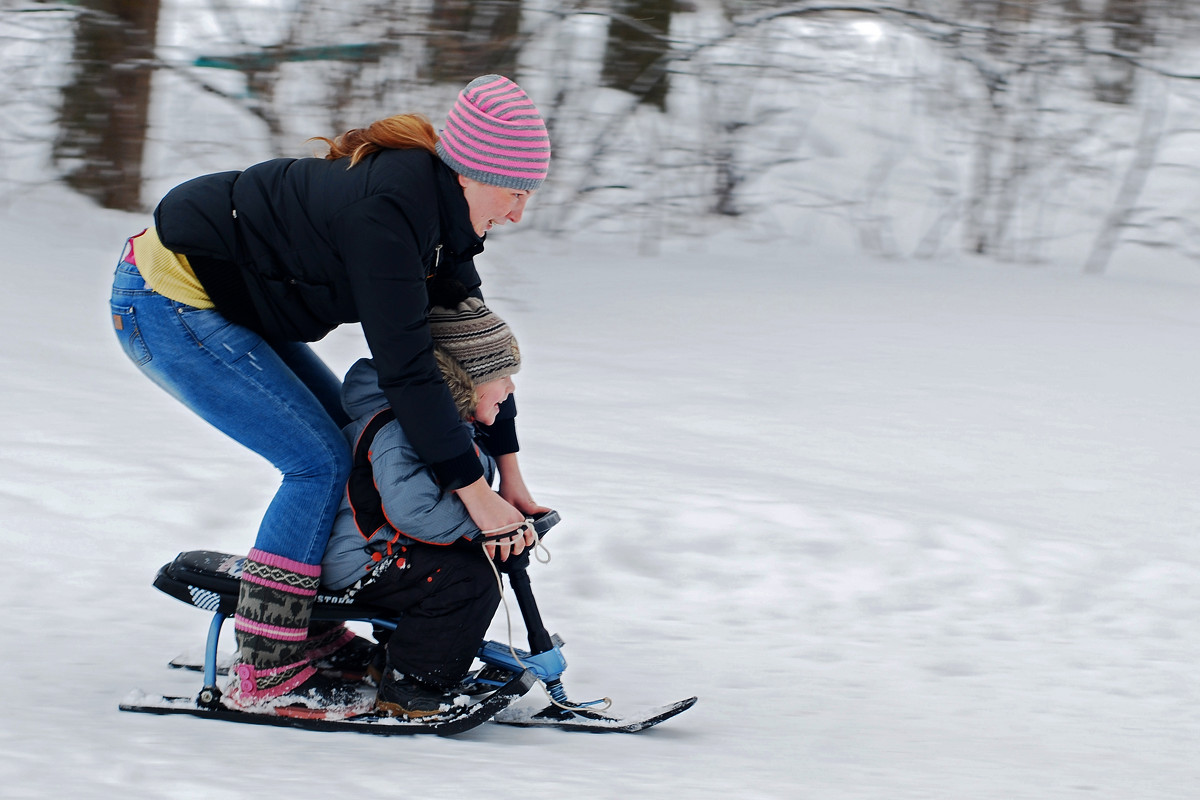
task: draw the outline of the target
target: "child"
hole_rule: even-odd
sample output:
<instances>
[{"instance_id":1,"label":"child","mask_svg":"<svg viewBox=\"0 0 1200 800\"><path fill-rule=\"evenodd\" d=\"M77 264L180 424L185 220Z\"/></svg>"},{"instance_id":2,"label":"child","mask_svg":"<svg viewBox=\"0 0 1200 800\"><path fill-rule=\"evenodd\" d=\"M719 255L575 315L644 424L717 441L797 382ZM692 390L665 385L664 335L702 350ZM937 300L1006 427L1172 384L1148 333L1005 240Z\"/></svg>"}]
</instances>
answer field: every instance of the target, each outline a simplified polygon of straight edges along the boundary
<instances>
[{"instance_id":1,"label":"child","mask_svg":"<svg viewBox=\"0 0 1200 800\"><path fill-rule=\"evenodd\" d=\"M362 358L346 373L342 401L353 421L344 431L355 449L354 468L323 559L322 582L328 589L352 594L354 601L396 612L398 625L386 642L386 663L376 701L377 712L413 718L436 713L447 700L447 692L465 677L501 598L495 574L477 539L482 534L455 493L443 491L391 414L372 360ZM500 407L514 389L512 377L520 368L520 350L508 326L479 300L469 296L452 307L436 306L428 314L436 359L465 425L494 423ZM533 532L518 528L511 537L487 548L503 560L532 544ZM498 467L477 437L476 451L490 486Z\"/></svg>"}]
</instances>

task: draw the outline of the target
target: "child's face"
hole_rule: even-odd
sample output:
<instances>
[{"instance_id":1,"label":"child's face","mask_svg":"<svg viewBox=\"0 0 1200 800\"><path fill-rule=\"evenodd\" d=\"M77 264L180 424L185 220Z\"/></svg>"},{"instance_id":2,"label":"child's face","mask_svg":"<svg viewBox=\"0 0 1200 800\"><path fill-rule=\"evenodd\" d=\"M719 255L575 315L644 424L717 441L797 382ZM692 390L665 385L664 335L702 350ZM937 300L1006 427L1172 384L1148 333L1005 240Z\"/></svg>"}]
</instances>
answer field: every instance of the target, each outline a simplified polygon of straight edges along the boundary
<instances>
[{"instance_id":1,"label":"child's face","mask_svg":"<svg viewBox=\"0 0 1200 800\"><path fill-rule=\"evenodd\" d=\"M490 425L494 423L500 406L514 391L515 386L511 376L479 384L476 388L479 401L474 414L475 420L485 425Z\"/></svg>"}]
</instances>

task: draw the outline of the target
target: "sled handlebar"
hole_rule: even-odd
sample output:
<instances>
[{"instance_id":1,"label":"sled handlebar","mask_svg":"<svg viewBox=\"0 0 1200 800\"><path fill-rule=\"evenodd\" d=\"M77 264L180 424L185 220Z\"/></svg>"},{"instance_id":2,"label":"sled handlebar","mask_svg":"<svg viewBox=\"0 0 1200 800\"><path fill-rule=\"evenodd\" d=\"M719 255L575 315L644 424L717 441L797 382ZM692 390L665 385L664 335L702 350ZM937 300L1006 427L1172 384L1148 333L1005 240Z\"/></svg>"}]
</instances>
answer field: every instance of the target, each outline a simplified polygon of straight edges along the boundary
<instances>
[{"instance_id":1,"label":"sled handlebar","mask_svg":"<svg viewBox=\"0 0 1200 800\"><path fill-rule=\"evenodd\" d=\"M531 589L530 580L526 570L529 563L530 550L526 550L516 556L512 556L506 561L495 560L495 563L500 572L507 574L510 586L517 599L528 636L531 653L536 655L553 650L555 646L553 639L545 627ZM534 529L540 539L542 537L561 520L557 511L551 510L533 517Z\"/></svg>"}]
</instances>

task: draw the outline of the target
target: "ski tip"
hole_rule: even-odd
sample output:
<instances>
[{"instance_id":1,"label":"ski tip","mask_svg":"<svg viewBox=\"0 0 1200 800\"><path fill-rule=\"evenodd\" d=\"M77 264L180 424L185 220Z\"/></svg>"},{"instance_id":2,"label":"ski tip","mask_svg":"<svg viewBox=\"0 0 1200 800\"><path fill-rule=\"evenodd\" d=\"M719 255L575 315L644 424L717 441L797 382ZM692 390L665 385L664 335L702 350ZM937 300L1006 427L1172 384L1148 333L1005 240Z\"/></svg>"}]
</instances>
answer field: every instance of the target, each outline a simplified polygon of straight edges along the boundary
<instances>
[{"instance_id":1,"label":"ski tip","mask_svg":"<svg viewBox=\"0 0 1200 800\"><path fill-rule=\"evenodd\" d=\"M618 717L584 708L565 710L553 705L541 709L525 708L504 710L494 717L494 722L521 727L551 727L573 731L600 733L636 733L655 726L684 712L696 704L698 697L695 696L635 714Z\"/></svg>"}]
</instances>

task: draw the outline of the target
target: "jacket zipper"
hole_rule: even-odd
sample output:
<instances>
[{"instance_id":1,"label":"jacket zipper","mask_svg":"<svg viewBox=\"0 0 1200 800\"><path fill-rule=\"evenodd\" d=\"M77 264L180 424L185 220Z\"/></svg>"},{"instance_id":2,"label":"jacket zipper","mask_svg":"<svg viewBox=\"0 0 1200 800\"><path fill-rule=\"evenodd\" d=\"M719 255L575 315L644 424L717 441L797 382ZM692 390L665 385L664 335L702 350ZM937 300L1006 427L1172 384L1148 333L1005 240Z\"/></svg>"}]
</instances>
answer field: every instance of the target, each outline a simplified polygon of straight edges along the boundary
<instances>
[{"instance_id":1,"label":"jacket zipper","mask_svg":"<svg viewBox=\"0 0 1200 800\"><path fill-rule=\"evenodd\" d=\"M427 277L427 279L434 277L437 273L440 264L441 252L443 248L443 244L439 244L435 245L435 260L432 272Z\"/></svg>"}]
</instances>

